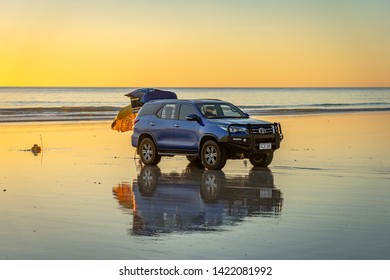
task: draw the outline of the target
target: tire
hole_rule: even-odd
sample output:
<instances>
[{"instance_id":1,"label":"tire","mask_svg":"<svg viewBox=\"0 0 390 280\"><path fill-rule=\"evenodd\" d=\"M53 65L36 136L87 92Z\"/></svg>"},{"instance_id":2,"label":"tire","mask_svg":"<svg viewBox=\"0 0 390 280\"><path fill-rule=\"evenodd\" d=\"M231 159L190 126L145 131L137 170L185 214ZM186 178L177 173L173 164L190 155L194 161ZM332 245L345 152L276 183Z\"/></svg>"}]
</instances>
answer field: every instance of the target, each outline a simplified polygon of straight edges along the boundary
<instances>
[{"instance_id":1,"label":"tire","mask_svg":"<svg viewBox=\"0 0 390 280\"><path fill-rule=\"evenodd\" d=\"M201 160L204 167L211 170L218 170L222 169L225 165L227 160L227 157L225 149L220 145L213 140L207 140L203 145L201 151Z\"/></svg>"},{"instance_id":2,"label":"tire","mask_svg":"<svg viewBox=\"0 0 390 280\"><path fill-rule=\"evenodd\" d=\"M144 138L141 142L139 146L139 153L141 161L146 165L156 165L160 162L161 158L162 157L158 155L156 147L152 139L148 138Z\"/></svg>"},{"instance_id":3,"label":"tire","mask_svg":"<svg viewBox=\"0 0 390 280\"><path fill-rule=\"evenodd\" d=\"M272 152L264 154L256 155L251 156L249 159L251 163L254 167L266 167L272 162L273 158L273 152Z\"/></svg>"}]
</instances>

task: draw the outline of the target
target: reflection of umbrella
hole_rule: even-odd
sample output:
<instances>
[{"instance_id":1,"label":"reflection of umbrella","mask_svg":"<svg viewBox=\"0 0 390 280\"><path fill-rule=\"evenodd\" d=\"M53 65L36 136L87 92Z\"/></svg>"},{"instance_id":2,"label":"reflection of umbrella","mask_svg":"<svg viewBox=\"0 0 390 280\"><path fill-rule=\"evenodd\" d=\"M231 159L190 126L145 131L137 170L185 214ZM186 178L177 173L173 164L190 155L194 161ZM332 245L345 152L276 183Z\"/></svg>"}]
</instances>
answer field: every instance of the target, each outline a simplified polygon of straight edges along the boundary
<instances>
[{"instance_id":1,"label":"reflection of umbrella","mask_svg":"<svg viewBox=\"0 0 390 280\"><path fill-rule=\"evenodd\" d=\"M125 132L133 129L133 121L135 118L136 114L137 113L133 112L132 106L131 104L121 109L115 118L112 124L111 123L111 128L120 132Z\"/></svg>"},{"instance_id":2,"label":"reflection of umbrella","mask_svg":"<svg viewBox=\"0 0 390 280\"><path fill-rule=\"evenodd\" d=\"M126 96L130 97L131 100L139 100L142 104L155 99L177 99L177 97L175 93L174 92L156 89L150 88L141 88L133 91L125 95Z\"/></svg>"},{"instance_id":3,"label":"reflection of umbrella","mask_svg":"<svg viewBox=\"0 0 390 280\"><path fill-rule=\"evenodd\" d=\"M133 210L135 209L135 206L134 195L132 187L133 186L128 183L121 183L117 186L113 188L113 193L116 197L118 200L119 204L126 208Z\"/></svg>"}]
</instances>

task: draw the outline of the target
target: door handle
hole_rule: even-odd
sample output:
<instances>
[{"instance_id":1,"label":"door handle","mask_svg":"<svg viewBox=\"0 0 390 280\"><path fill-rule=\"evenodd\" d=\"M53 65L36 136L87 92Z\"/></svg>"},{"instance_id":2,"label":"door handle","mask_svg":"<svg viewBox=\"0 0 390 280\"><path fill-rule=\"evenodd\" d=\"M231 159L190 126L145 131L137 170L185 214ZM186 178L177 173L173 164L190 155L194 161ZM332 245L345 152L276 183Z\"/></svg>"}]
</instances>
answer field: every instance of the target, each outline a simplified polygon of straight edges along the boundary
<instances>
[{"instance_id":1,"label":"door handle","mask_svg":"<svg viewBox=\"0 0 390 280\"><path fill-rule=\"evenodd\" d=\"M174 127L180 127L180 124L175 124Z\"/></svg>"},{"instance_id":2,"label":"door handle","mask_svg":"<svg viewBox=\"0 0 390 280\"><path fill-rule=\"evenodd\" d=\"M154 122L150 122L150 126L155 126L157 124Z\"/></svg>"}]
</instances>

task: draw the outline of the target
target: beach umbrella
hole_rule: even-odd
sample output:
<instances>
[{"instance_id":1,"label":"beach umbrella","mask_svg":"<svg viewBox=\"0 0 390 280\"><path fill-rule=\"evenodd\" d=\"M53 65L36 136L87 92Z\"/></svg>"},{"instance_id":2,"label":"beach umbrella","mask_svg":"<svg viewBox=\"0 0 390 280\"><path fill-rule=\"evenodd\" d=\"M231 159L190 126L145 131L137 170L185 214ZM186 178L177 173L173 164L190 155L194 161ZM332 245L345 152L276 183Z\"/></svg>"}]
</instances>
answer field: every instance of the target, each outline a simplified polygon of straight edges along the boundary
<instances>
[{"instance_id":1,"label":"beach umbrella","mask_svg":"<svg viewBox=\"0 0 390 280\"><path fill-rule=\"evenodd\" d=\"M138 111L143 104L151 100L160 99L177 99L176 93L169 91L162 90L151 88L141 88L124 95L130 97L131 103L127 106L121 109L115 118L112 124L111 123L111 128L120 132L125 132L133 129L134 120Z\"/></svg>"},{"instance_id":2,"label":"beach umbrella","mask_svg":"<svg viewBox=\"0 0 390 280\"><path fill-rule=\"evenodd\" d=\"M127 106L122 108L117 115L111 125L112 130L116 130L119 132L125 132L133 129L133 122L136 116L136 114L133 110L132 106L131 104Z\"/></svg>"},{"instance_id":3,"label":"beach umbrella","mask_svg":"<svg viewBox=\"0 0 390 280\"><path fill-rule=\"evenodd\" d=\"M157 89L151 88L141 88L124 95L130 97L131 100L136 99L137 99L143 104L151 100L160 99L177 99L177 97L175 93L174 92Z\"/></svg>"},{"instance_id":4,"label":"beach umbrella","mask_svg":"<svg viewBox=\"0 0 390 280\"><path fill-rule=\"evenodd\" d=\"M148 91L152 91L155 89L151 88L141 88L137 89L127 94L124 95L127 96L131 98L132 99L138 98L140 101L141 99L145 93L150 92Z\"/></svg>"}]
</instances>

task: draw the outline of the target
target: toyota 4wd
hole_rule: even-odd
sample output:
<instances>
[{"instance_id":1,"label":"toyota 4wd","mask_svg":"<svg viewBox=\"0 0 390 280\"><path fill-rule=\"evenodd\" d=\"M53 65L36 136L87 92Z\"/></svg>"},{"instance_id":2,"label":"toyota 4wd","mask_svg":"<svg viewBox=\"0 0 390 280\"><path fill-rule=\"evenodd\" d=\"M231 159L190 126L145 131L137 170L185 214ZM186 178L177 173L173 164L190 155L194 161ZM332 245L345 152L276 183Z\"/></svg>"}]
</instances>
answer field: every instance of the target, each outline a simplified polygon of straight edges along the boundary
<instances>
[{"instance_id":1,"label":"toyota 4wd","mask_svg":"<svg viewBox=\"0 0 390 280\"><path fill-rule=\"evenodd\" d=\"M165 100L153 100L145 103L139 112L134 122L134 131L132 137L132 146L136 147L141 160L145 165L155 165L159 163L162 156L168 156L185 155L190 162L201 164L206 168L216 170L221 169L225 166L227 159L239 159L248 158L252 165L256 167L266 167L272 162L274 151L279 148L283 136L280 124L249 118L248 114L243 112L237 107L230 103L218 100L190 100L169 99Z\"/></svg>"}]
</instances>

